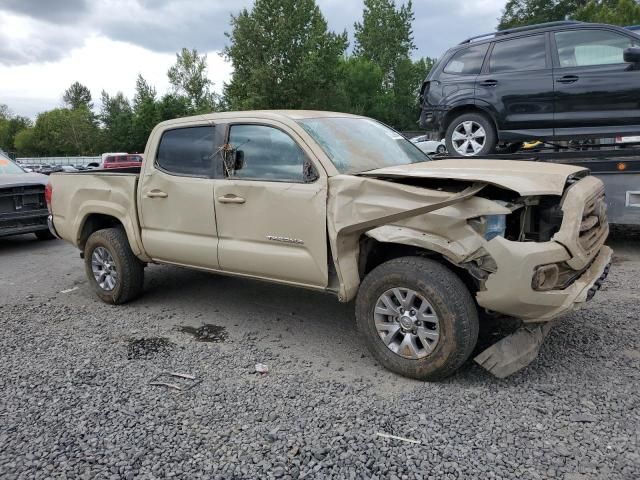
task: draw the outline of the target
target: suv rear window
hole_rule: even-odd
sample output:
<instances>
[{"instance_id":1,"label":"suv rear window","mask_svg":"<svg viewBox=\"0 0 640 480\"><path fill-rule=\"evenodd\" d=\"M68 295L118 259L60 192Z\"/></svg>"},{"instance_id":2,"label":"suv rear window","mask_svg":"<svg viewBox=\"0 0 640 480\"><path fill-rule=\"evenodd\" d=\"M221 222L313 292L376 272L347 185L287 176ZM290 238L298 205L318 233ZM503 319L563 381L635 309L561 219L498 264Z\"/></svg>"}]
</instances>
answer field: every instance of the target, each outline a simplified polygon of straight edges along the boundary
<instances>
[{"instance_id":1,"label":"suv rear window","mask_svg":"<svg viewBox=\"0 0 640 480\"><path fill-rule=\"evenodd\" d=\"M545 35L534 35L495 43L491 55L489 63L489 71L492 73L499 73L517 71L522 71L541 70L546 68L546 58Z\"/></svg>"},{"instance_id":2,"label":"suv rear window","mask_svg":"<svg viewBox=\"0 0 640 480\"><path fill-rule=\"evenodd\" d=\"M479 74L482 68L483 61L488 48L488 44L474 46L461 50L454 54L445 67L443 72L453 74Z\"/></svg>"}]
</instances>

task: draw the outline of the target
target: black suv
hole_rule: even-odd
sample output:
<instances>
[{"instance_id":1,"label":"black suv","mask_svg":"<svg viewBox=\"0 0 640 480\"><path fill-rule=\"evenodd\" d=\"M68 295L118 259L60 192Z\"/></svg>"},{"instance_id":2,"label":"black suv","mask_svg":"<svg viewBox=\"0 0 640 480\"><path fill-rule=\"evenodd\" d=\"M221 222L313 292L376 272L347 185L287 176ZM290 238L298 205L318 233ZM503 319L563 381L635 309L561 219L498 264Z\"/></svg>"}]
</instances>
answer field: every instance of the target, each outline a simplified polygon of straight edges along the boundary
<instances>
[{"instance_id":1,"label":"black suv","mask_svg":"<svg viewBox=\"0 0 640 480\"><path fill-rule=\"evenodd\" d=\"M526 140L552 140L614 137L620 135L640 134L640 35L628 29L609 25L564 21L517 28L470 38L448 51L434 66L422 86L420 101L422 109L420 120L421 127L444 136L449 153L458 156L479 156L500 151L513 152Z\"/></svg>"}]
</instances>

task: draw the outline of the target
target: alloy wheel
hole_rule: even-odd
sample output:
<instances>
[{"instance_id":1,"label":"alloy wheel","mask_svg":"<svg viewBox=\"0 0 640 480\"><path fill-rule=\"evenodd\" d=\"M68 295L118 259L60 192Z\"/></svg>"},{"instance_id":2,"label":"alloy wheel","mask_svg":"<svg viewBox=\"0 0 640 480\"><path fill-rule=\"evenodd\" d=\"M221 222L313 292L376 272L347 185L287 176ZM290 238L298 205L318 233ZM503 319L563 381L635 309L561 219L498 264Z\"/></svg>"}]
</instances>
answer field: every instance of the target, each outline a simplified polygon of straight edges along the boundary
<instances>
[{"instance_id":1,"label":"alloy wheel","mask_svg":"<svg viewBox=\"0 0 640 480\"><path fill-rule=\"evenodd\" d=\"M486 131L478 122L468 120L470 121L465 121L456 126L452 134L452 144L457 154L464 156L472 156L476 155L482 150L485 145L486 139Z\"/></svg>"},{"instance_id":2,"label":"alloy wheel","mask_svg":"<svg viewBox=\"0 0 640 480\"><path fill-rule=\"evenodd\" d=\"M94 277L100 288L106 291L112 291L116 286L118 278L118 274L115 262L112 256L108 250L101 246L94 249L91 259L91 266Z\"/></svg>"},{"instance_id":3,"label":"alloy wheel","mask_svg":"<svg viewBox=\"0 0 640 480\"><path fill-rule=\"evenodd\" d=\"M390 350L404 358L411 359L419 359L428 356L434 349L439 341L440 333L440 328L438 316L431 305L424 297L414 290L406 288L393 288L383 293L377 300L374 311L374 317L375 327L382 341Z\"/></svg>"}]
</instances>

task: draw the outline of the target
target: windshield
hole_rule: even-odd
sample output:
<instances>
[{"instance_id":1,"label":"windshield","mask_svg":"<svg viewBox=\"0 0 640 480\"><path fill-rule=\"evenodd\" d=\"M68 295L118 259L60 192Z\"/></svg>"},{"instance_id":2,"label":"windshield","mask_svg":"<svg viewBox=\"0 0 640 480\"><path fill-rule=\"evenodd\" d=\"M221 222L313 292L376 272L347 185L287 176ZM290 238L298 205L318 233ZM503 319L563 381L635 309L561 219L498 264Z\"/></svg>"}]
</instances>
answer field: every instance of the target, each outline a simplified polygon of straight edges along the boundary
<instances>
[{"instance_id":1,"label":"windshield","mask_svg":"<svg viewBox=\"0 0 640 480\"><path fill-rule=\"evenodd\" d=\"M353 174L385 167L422 162L430 160L428 156L408 140L397 132L376 121L365 118L341 117L332 118L312 118L297 121L321 147L341 174Z\"/></svg>"},{"instance_id":2,"label":"windshield","mask_svg":"<svg viewBox=\"0 0 640 480\"><path fill-rule=\"evenodd\" d=\"M0 155L0 175L7 174L21 174L26 172L20 167L1 154Z\"/></svg>"}]
</instances>

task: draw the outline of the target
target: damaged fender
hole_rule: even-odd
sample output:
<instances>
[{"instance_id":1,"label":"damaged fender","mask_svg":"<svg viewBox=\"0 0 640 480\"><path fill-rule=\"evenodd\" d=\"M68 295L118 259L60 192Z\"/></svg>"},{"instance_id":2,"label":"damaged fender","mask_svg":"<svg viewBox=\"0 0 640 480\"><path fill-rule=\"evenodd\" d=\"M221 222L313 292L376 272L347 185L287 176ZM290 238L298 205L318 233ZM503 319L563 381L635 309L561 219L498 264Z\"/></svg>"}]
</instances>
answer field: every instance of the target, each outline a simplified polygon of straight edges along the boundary
<instances>
[{"instance_id":1,"label":"damaged fender","mask_svg":"<svg viewBox=\"0 0 640 480\"><path fill-rule=\"evenodd\" d=\"M434 211L462 201L475 195L485 187L486 183L476 182L459 192L455 193L432 190L382 180L344 175L329 178L328 229L330 245L339 281L338 299L346 303L355 297L360 283L358 268L359 236L370 229Z\"/></svg>"}]
</instances>

